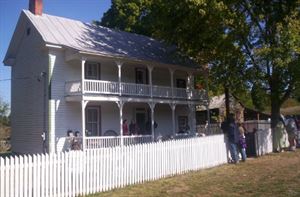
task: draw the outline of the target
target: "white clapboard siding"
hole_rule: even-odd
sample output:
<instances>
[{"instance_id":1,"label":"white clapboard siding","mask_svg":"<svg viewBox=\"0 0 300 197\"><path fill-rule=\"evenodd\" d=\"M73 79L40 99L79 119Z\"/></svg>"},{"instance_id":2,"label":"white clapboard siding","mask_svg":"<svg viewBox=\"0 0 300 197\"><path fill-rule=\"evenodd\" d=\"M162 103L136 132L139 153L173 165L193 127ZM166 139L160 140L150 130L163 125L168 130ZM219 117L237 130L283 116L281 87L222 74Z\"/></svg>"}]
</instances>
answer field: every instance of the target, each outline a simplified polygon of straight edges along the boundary
<instances>
[{"instance_id":1,"label":"white clapboard siding","mask_svg":"<svg viewBox=\"0 0 300 197\"><path fill-rule=\"evenodd\" d=\"M24 197L57 196L72 196L85 195L109 190L143 182L156 180L165 177L200 169L207 168L227 163L226 146L223 134L201 138L197 137L195 138L175 140L163 142L95 149L84 151L76 151L53 154L36 154L32 156L29 155L0 158L0 196L11 197L16 197L20 196Z\"/></svg>"},{"instance_id":2,"label":"white clapboard siding","mask_svg":"<svg viewBox=\"0 0 300 197\"><path fill-rule=\"evenodd\" d=\"M26 36L23 32L25 31L22 25L17 25L15 32L16 35L23 35L20 42L12 42L12 45L17 45L18 51L15 63L12 67L11 78L14 80L11 80L11 112L12 128L11 139L12 151L19 153L42 153L42 140L41 135L43 131L43 115L44 81L46 78L41 77L41 73L47 71L48 61L48 57L44 50L40 46L44 46L43 42L37 31L31 23L26 22L25 18L20 17L20 24L26 24L26 29L31 29L30 34Z\"/></svg>"}]
</instances>

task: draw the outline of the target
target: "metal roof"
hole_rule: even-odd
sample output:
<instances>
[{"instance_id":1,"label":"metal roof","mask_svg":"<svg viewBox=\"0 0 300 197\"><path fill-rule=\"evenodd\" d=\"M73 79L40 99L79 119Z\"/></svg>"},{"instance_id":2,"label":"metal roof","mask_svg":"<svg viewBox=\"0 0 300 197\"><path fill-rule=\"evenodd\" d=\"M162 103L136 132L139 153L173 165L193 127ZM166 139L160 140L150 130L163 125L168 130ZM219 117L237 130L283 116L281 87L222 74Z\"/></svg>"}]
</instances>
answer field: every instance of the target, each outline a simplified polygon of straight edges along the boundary
<instances>
[{"instance_id":1,"label":"metal roof","mask_svg":"<svg viewBox=\"0 0 300 197\"><path fill-rule=\"evenodd\" d=\"M123 57L142 60L158 62L168 64L172 64L192 67L196 67L198 65L189 58L185 58L179 54L174 46L167 45L162 42L156 40L149 37L144 36L111 29L104 27L79 21L61 17L49 15L44 13L41 16L32 14L29 10L23 10L23 12L33 24L41 35L43 39L46 43L60 45L72 48L80 51L89 52L118 57Z\"/></svg>"}]
</instances>

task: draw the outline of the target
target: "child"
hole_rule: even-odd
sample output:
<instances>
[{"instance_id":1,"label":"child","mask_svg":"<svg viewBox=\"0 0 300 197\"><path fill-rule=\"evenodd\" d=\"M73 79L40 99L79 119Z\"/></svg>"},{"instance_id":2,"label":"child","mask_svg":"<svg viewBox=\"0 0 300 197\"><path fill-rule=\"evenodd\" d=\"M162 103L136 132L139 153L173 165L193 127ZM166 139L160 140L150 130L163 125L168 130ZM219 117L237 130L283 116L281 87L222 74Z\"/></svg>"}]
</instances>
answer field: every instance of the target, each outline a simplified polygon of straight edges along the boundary
<instances>
[{"instance_id":1,"label":"child","mask_svg":"<svg viewBox=\"0 0 300 197\"><path fill-rule=\"evenodd\" d=\"M245 130L242 124L238 123L238 127L240 135L239 136L239 145L238 143L239 150L242 156L242 161L246 161L246 150L247 144L246 146Z\"/></svg>"}]
</instances>

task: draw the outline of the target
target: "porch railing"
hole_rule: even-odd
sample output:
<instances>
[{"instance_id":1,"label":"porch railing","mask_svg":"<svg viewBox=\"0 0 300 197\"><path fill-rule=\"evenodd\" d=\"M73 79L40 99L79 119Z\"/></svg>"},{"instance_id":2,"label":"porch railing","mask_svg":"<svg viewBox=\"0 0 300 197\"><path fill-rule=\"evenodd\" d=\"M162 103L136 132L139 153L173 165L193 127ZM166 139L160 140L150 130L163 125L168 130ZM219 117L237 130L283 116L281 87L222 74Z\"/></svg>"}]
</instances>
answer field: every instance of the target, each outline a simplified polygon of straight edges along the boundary
<instances>
[{"instance_id":1,"label":"porch railing","mask_svg":"<svg viewBox=\"0 0 300 197\"><path fill-rule=\"evenodd\" d=\"M159 97L172 98L172 91L170 87L164 86L157 86L156 85L152 86L153 88L153 96L155 97Z\"/></svg>"},{"instance_id":2,"label":"porch railing","mask_svg":"<svg viewBox=\"0 0 300 197\"><path fill-rule=\"evenodd\" d=\"M196 100L205 100L206 94L204 90L195 90L197 89L190 90L183 88L173 88L173 96L172 93L172 88L167 86L162 86L152 85L152 86L145 84L125 83L123 82L119 84L118 82L97 80L84 80L84 92L92 94L104 94L119 95L117 94L132 96L138 96L151 97L151 87L152 89L152 97L167 98L189 99ZM77 95L82 92L81 81L70 81L65 83L65 91L67 96Z\"/></svg>"},{"instance_id":3,"label":"porch railing","mask_svg":"<svg viewBox=\"0 0 300 197\"><path fill-rule=\"evenodd\" d=\"M120 146L121 144L121 136L100 136L98 137L86 137L86 148L89 149L105 148L110 147ZM123 136L123 145L129 145L140 144L145 143L152 142L152 136L150 135L133 135L131 136Z\"/></svg>"},{"instance_id":4,"label":"porch railing","mask_svg":"<svg viewBox=\"0 0 300 197\"><path fill-rule=\"evenodd\" d=\"M69 81L65 83L65 91L67 95L73 95L80 94L81 92L81 82L79 81Z\"/></svg>"},{"instance_id":5,"label":"porch railing","mask_svg":"<svg viewBox=\"0 0 300 197\"><path fill-rule=\"evenodd\" d=\"M174 97L178 98L182 98L183 99L188 98L187 89L181 88L173 88L174 90Z\"/></svg>"},{"instance_id":6,"label":"porch railing","mask_svg":"<svg viewBox=\"0 0 300 197\"><path fill-rule=\"evenodd\" d=\"M115 82L108 81L92 80L84 80L85 90L85 92L89 93L93 93L110 94L118 94L119 92L119 83Z\"/></svg>"},{"instance_id":7,"label":"porch railing","mask_svg":"<svg viewBox=\"0 0 300 197\"><path fill-rule=\"evenodd\" d=\"M142 84L126 83L121 83L121 94L128 95L132 95L149 96L150 94L150 86L148 85Z\"/></svg>"}]
</instances>

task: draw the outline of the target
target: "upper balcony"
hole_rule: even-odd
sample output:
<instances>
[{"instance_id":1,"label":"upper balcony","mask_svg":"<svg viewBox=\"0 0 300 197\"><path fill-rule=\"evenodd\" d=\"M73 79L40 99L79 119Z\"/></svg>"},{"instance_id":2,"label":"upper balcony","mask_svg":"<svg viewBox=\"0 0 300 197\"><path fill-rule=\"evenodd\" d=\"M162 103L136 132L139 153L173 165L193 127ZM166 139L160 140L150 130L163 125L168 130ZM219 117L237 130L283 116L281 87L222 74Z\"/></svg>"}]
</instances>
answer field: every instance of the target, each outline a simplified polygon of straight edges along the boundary
<instances>
[{"instance_id":1,"label":"upper balcony","mask_svg":"<svg viewBox=\"0 0 300 197\"><path fill-rule=\"evenodd\" d=\"M184 88L175 88L175 87L152 85L131 83L107 81L99 80L91 80L83 79L84 87L82 91L82 80L74 81L69 81L65 83L65 92L66 96L72 96L84 94L103 95L109 95L128 96L152 98L171 99L196 100L194 101L202 100L206 100L206 94L205 90L190 89Z\"/></svg>"}]
</instances>

